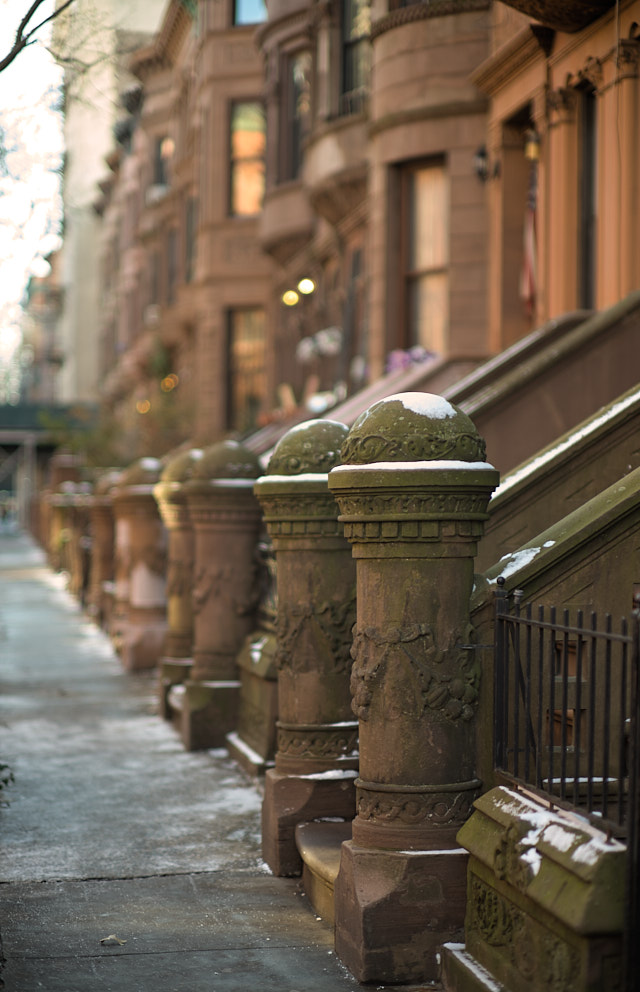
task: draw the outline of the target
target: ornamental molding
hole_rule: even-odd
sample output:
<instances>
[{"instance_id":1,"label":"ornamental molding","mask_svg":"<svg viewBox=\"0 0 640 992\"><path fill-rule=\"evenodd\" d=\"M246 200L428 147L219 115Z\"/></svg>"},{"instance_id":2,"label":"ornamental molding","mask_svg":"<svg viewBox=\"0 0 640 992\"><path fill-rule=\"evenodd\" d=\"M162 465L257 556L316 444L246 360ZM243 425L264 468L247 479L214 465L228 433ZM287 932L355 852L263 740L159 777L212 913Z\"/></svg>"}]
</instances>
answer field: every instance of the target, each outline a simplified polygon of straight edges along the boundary
<instances>
[{"instance_id":1,"label":"ornamental molding","mask_svg":"<svg viewBox=\"0 0 640 992\"><path fill-rule=\"evenodd\" d=\"M369 720L372 705L376 697L383 699L385 720L392 722L401 718L421 719L427 711L436 712L453 723L473 720L478 703L480 680L480 665L473 645L457 642L451 646L439 646L434 628L428 623L412 623L402 627L390 625L383 629L371 627L355 630L351 653L354 660L351 675L352 710L363 723ZM469 641L474 635L470 624L467 633Z\"/></svg>"},{"instance_id":2,"label":"ornamental molding","mask_svg":"<svg viewBox=\"0 0 640 992\"><path fill-rule=\"evenodd\" d=\"M305 604L284 608L280 603L277 618L277 638L276 663L279 671L295 675L304 672L317 672L323 676L340 674L349 675L352 664L351 650L352 644L352 633L356 612L356 591L354 587L341 601L328 601L317 604Z\"/></svg>"},{"instance_id":3,"label":"ornamental molding","mask_svg":"<svg viewBox=\"0 0 640 992\"><path fill-rule=\"evenodd\" d=\"M195 615L201 614L213 599L219 606L239 617L247 617L254 613L259 603L260 593L256 566L251 566L248 570L248 581L245 573L239 576L237 567L233 564L227 564L222 566L214 567L207 565L200 567L193 576L192 606Z\"/></svg>"},{"instance_id":4,"label":"ornamental molding","mask_svg":"<svg viewBox=\"0 0 640 992\"><path fill-rule=\"evenodd\" d=\"M170 559L168 564L167 573L167 597L180 597L191 596L193 579L193 559Z\"/></svg>"},{"instance_id":5,"label":"ornamental molding","mask_svg":"<svg viewBox=\"0 0 640 992\"><path fill-rule=\"evenodd\" d=\"M469 462L486 462L486 445L483 439L473 432L460 432L448 437L437 431L408 433L391 437L380 434L357 434L352 431L343 444L341 455L343 464L354 467L381 462L407 462L457 460Z\"/></svg>"},{"instance_id":6,"label":"ornamental molding","mask_svg":"<svg viewBox=\"0 0 640 992\"><path fill-rule=\"evenodd\" d=\"M342 726L338 728L334 725L296 726L279 724L277 728L278 757L305 759L337 760L357 753L358 741L358 724Z\"/></svg>"},{"instance_id":7,"label":"ornamental molding","mask_svg":"<svg viewBox=\"0 0 640 992\"><path fill-rule=\"evenodd\" d=\"M356 806L358 818L370 824L389 824L407 826L461 826L468 820L473 804L481 789L481 782L475 779L468 782L437 786L411 787L369 783L356 779Z\"/></svg>"},{"instance_id":8,"label":"ornamental molding","mask_svg":"<svg viewBox=\"0 0 640 992\"><path fill-rule=\"evenodd\" d=\"M493 949L500 959L527 983L527 987L548 989L552 992L577 992L584 982L579 954L575 949L531 914L521 909L473 873L470 878L467 920L467 939L469 943L484 944ZM611 972L617 971L614 961L608 966ZM614 982L606 988L620 987Z\"/></svg>"}]
</instances>

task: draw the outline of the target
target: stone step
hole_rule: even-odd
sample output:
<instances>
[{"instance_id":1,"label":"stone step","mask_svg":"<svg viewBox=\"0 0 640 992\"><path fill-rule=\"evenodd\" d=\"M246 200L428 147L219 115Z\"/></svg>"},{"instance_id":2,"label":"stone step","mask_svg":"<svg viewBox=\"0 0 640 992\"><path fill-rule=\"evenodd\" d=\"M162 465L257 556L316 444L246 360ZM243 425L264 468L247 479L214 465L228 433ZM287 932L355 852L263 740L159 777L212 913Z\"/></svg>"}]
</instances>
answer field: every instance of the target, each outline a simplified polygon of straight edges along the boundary
<instances>
[{"instance_id":1,"label":"stone step","mask_svg":"<svg viewBox=\"0 0 640 992\"><path fill-rule=\"evenodd\" d=\"M507 992L504 985L496 979L466 951L465 945L451 943L443 945L442 962L442 980L444 992Z\"/></svg>"},{"instance_id":2,"label":"stone step","mask_svg":"<svg viewBox=\"0 0 640 992\"><path fill-rule=\"evenodd\" d=\"M334 905L334 887L340 866L341 846L344 841L351 839L352 828L351 821L322 819L297 825L295 832L296 844L303 862L302 882L305 892L316 914L332 926L335 922Z\"/></svg>"}]
</instances>

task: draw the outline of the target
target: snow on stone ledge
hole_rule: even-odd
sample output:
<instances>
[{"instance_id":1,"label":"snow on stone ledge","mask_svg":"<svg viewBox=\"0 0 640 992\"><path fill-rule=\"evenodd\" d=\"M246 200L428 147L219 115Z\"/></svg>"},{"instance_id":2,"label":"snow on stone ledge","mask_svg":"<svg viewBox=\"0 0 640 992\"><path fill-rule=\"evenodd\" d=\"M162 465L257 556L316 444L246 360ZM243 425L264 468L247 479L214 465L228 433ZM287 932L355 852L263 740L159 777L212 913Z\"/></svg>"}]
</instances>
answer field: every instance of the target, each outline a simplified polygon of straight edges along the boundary
<instances>
[{"instance_id":1,"label":"snow on stone ledge","mask_svg":"<svg viewBox=\"0 0 640 992\"><path fill-rule=\"evenodd\" d=\"M363 464L347 464L339 465L332 469L331 475L351 471L369 471L374 472L379 470L396 471L434 471L458 470L473 471L495 471L494 465L486 462L468 462L460 460L431 460L425 461L374 462Z\"/></svg>"}]
</instances>

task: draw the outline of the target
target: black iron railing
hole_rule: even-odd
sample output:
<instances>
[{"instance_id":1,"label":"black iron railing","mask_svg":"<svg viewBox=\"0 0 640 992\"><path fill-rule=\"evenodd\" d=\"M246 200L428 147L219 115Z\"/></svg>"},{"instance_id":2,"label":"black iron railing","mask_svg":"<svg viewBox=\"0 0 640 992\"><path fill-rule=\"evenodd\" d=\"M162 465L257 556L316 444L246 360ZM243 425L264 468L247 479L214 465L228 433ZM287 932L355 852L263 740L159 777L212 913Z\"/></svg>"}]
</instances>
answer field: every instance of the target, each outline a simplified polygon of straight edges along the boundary
<instances>
[{"instance_id":1,"label":"black iron railing","mask_svg":"<svg viewBox=\"0 0 640 992\"><path fill-rule=\"evenodd\" d=\"M494 729L494 767L500 780L532 789L549 802L576 811L588 817L594 825L626 842L628 859L627 922L627 980L625 990L640 990L640 950L636 937L640 923L639 845L640 841L640 597L635 598L633 615L615 625L607 613L601 626L596 613L560 611L553 607L522 605L522 592L508 595L500 578L496 598Z\"/></svg>"}]
</instances>

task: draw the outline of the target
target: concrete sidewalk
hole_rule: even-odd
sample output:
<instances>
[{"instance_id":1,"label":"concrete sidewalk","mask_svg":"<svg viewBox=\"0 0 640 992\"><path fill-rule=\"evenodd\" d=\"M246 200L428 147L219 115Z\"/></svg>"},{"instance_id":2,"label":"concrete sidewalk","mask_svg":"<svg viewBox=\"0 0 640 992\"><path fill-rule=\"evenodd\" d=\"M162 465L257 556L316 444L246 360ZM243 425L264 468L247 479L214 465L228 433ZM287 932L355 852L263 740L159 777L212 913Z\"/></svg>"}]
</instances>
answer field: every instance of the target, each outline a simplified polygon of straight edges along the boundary
<instances>
[{"instance_id":1,"label":"concrete sidewalk","mask_svg":"<svg viewBox=\"0 0 640 992\"><path fill-rule=\"evenodd\" d=\"M338 992L362 988L334 956L332 931L314 916L296 880L273 878L260 856L260 789L221 751L186 754L174 730L157 715L154 676L124 673L105 635L89 622L29 538L6 530L0 533L0 761L10 764L16 780L2 795L9 803L0 810L0 928L5 992L152 992Z\"/></svg>"}]
</instances>

